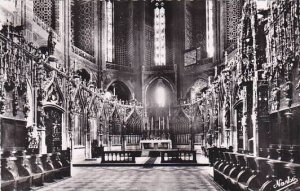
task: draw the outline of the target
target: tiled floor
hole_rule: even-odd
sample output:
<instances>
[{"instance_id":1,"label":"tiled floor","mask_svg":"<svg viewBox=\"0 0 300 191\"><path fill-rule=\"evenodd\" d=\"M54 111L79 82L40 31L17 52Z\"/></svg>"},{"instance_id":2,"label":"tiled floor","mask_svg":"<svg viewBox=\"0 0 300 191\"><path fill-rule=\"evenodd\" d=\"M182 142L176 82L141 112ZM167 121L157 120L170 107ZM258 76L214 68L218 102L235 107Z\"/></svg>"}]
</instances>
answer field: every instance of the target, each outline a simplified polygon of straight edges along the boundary
<instances>
[{"instance_id":1,"label":"tiled floor","mask_svg":"<svg viewBox=\"0 0 300 191\"><path fill-rule=\"evenodd\" d=\"M75 167L73 170L74 174L72 178L67 179L57 183L52 184L39 190L42 191L114 191L185 191L191 191L195 190L200 191L210 191L221 190L212 180L210 175L211 167L156 167L152 168L132 167Z\"/></svg>"}]
</instances>

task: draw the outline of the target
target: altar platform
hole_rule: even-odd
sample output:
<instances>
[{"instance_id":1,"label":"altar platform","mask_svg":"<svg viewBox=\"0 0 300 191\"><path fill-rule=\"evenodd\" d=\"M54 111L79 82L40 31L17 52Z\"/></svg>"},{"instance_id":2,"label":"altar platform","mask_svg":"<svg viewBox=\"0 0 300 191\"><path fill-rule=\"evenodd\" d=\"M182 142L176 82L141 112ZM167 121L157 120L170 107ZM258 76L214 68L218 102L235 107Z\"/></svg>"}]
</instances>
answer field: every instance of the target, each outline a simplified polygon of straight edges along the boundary
<instances>
[{"instance_id":1,"label":"altar platform","mask_svg":"<svg viewBox=\"0 0 300 191\"><path fill-rule=\"evenodd\" d=\"M167 139L166 140L154 139L150 139L148 140L141 140L140 143L140 147L142 150L149 149L172 149L172 141Z\"/></svg>"}]
</instances>

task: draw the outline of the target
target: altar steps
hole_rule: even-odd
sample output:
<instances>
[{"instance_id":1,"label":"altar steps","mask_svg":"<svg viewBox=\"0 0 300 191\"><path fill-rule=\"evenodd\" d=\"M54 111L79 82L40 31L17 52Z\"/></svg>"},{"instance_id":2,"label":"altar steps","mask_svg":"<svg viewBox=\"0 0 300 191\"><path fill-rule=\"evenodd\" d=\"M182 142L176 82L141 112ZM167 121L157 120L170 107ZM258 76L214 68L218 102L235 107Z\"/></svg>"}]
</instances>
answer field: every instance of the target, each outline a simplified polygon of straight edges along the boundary
<instances>
[{"instance_id":1,"label":"altar steps","mask_svg":"<svg viewBox=\"0 0 300 191\"><path fill-rule=\"evenodd\" d=\"M146 168L152 168L154 165L157 158L158 157L151 157L145 162L143 167Z\"/></svg>"}]
</instances>

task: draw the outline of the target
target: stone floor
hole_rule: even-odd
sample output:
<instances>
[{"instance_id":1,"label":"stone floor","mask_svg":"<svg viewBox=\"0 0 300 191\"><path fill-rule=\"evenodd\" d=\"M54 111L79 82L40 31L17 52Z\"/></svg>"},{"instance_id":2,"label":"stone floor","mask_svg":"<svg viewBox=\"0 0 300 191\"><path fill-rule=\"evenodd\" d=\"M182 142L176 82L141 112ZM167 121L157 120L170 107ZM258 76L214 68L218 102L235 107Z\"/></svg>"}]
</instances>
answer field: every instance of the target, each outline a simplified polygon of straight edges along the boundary
<instances>
[{"instance_id":1,"label":"stone floor","mask_svg":"<svg viewBox=\"0 0 300 191\"><path fill-rule=\"evenodd\" d=\"M73 167L73 177L59 182L48 185L43 188L39 189L39 191L109 191L191 191L195 190L200 191L210 191L221 190L216 183L212 182L212 167L156 167L152 168L134 167Z\"/></svg>"}]
</instances>

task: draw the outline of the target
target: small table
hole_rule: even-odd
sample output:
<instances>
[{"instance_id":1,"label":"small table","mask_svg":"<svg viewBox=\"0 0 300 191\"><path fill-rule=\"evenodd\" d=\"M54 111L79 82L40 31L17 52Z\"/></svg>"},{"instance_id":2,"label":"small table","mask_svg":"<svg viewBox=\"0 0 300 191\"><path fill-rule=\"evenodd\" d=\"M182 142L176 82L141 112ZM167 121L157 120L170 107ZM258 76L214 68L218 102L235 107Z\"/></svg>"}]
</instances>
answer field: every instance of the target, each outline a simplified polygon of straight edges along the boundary
<instances>
[{"instance_id":1,"label":"small table","mask_svg":"<svg viewBox=\"0 0 300 191\"><path fill-rule=\"evenodd\" d=\"M166 148L164 147L166 144L167 148L168 149L172 149L172 144L171 140L141 140L140 143L140 147L143 151L145 149L145 145L151 146L149 147L152 148L157 149L159 148L163 148L161 147Z\"/></svg>"}]
</instances>

